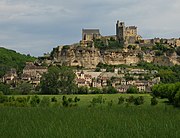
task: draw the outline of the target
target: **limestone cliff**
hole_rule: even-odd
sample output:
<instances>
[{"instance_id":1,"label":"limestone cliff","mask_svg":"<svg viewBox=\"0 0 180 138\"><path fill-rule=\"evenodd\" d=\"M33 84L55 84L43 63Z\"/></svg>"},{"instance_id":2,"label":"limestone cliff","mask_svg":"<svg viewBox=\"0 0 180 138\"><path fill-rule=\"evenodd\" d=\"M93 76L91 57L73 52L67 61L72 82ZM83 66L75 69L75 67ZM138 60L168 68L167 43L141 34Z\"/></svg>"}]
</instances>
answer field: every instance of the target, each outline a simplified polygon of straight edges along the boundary
<instances>
[{"instance_id":1,"label":"limestone cliff","mask_svg":"<svg viewBox=\"0 0 180 138\"><path fill-rule=\"evenodd\" d=\"M137 64L138 62L142 61L156 63L154 64L169 66L177 64L180 65L180 58L175 54L174 54L170 56L162 55L164 56L155 56L154 52L152 51L148 52L144 52L140 50L125 50L121 49L111 50L100 50L96 48L92 47L84 47L72 45L73 46L70 46L58 47L54 49L51 56L54 63L57 64L71 66L82 66L86 68L95 68L100 62L105 64L114 65L124 64L131 65Z\"/></svg>"}]
</instances>

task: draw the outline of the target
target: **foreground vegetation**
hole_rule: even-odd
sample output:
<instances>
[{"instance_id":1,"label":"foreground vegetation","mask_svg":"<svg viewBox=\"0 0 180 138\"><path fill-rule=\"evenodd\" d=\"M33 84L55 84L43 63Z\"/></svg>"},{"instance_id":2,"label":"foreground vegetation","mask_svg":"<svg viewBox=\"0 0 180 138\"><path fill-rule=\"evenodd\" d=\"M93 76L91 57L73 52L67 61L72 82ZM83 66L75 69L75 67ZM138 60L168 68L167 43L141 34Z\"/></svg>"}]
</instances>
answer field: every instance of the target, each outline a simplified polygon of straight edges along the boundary
<instances>
[{"instance_id":1,"label":"foreground vegetation","mask_svg":"<svg viewBox=\"0 0 180 138\"><path fill-rule=\"evenodd\" d=\"M124 138L131 137L135 138L144 137L170 137L177 138L180 134L179 130L180 126L179 122L180 120L180 111L169 108L166 111L162 108L150 107L152 108L132 107L126 108L122 107L102 108L82 108L78 107L76 108L0 108L1 122L0 127L1 127L0 131L1 137L46 137L50 138L59 137L66 137L71 138L73 137L77 138L84 137L103 138L120 137Z\"/></svg>"},{"instance_id":2,"label":"foreground vegetation","mask_svg":"<svg viewBox=\"0 0 180 138\"><path fill-rule=\"evenodd\" d=\"M106 138L115 137L138 137L136 138L143 137L170 137L177 138L180 134L179 130L180 126L179 122L180 120L180 113L179 109L165 104L166 99L158 99L158 105L151 105L151 100L152 96L145 94L144 95L140 94L133 95L127 94L114 94L110 95L106 94L107 95L76 95L38 96L40 101L32 97L38 97L36 96L30 96L29 103L31 105L33 99L39 103L38 106L17 107L3 106L0 109L0 127L0 131L1 137L54 137L79 137L99 137ZM144 102L140 105L135 105L134 103L130 103L129 100L124 100L124 102L119 102L121 98L128 99L133 96L135 98L143 96ZM78 98L76 106L64 106L62 101L72 101L69 103L74 103L75 98ZM28 98L28 96L14 96L14 99L23 98ZM49 99L51 104L46 104L47 100L42 104L43 99ZM96 104L93 106L92 106L94 102ZM7 96L9 98L13 96Z\"/></svg>"}]
</instances>

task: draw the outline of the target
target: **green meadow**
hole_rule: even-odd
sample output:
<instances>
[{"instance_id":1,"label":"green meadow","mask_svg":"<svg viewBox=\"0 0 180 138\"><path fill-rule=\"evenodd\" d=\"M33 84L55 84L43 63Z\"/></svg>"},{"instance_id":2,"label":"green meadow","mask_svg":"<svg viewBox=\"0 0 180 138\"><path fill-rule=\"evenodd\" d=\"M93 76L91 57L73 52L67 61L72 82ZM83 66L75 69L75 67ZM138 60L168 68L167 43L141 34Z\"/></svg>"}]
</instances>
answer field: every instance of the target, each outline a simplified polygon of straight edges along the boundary
<instances>
[{"instance_id":1,"label":"green meadow","mask_svg":"<svg viewBox=\"0 0 180 138\"><path fill-rule=\"evenodd\" d=\"M92 99L97 97L100 95L65 95L69 98L73 98L77 96L80 100L77 106L69 107L62 107L62 95L55 96L57 98L57 102L52 104L48 107L41 107L43 106L33 107L28 106L26 107L18 107L0 106L0 137L5 138L22 138L42 138L56 138L54 137L63 138L112 138L147 138L176 138L180 137L180 110L170 105L165 104L165 99L158 99L158 104L154 106L151 105L151 96L147 94L139 95L134 95L135 97L139 96L143 96L145 100L144 104L140 105L128 104L125 102L119 105L118 102L118 97L122 96L127 98L131 95L125 94L115 94L109 95L101 95L105 102L98 104L94 106L89 106ZM53 96L45 96L52 98ZM109 103L110 101L112 101L110 106ZM44 96L40 96L41 98Z\"/></svg>"}]
</instances>

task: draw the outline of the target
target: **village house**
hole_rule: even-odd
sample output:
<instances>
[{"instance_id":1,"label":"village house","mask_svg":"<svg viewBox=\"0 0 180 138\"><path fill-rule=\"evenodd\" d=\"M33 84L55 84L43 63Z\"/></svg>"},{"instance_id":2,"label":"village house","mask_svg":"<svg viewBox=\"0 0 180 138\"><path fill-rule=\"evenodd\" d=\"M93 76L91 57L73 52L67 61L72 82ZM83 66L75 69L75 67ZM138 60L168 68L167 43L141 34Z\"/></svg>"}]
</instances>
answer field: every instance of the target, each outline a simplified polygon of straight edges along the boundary
<instances>
[{"instance_id":1,"label":"village house","mask_svg":"<svg viewBox=\"0 0 180 138\"><path fill-rule=\"evenodd\" d=\"M117 87L116 88L119 93L126 93L128 89L130 86L131 85L121 85Z\"/></svg>"},{"instance_id":2,"label":"village house","mask_svg":"<svg viewBox=\"0 0 180 138\"><path fill-rule=\"evenodd\" d=\"M79 86L77 87L84 86L90 87L92 84L92 76L89 74L85 74L84 71L80 71L82 72L75 72L76 76L76 84Z\"/></svg>"},{"instance_id":3,"label":"village house","mask_svg":"<svg viewBox=\"0 0 180 138\"><path fill-rule=\"evenodd\" d=\"M9 71L3 76L2 81L2 82L10 85L15 86L18 80L18 77L16 69L12 69Z\"/></svg>"},{"instance_id":4,"label":"village house","mask_svg":"<svg viewBox=\"0 0 180 138\"><path fill-rule=\"evenodd\" d=\"M31 76L37 76L37 74L40 74L41 75L47 72L48 71L47 67L34 65L34 63L32 62L27 62L25 68L23 70L23 74L27 74Z\"/></svg>"},{"instance_id":5,"label":"village house","mask_svg":"<svg viewBox=\"0 0 180 138\"><path fill-rule=\"evenodd\" d=\"M36 65L32 62L27 62L25 68L23 70L23 74L21 75L21 79L22 81L30 83L35 87L40 84L40 80L43 74L47 72L48 70L48 68L43 66Z\"/></svg>"}]
</instances>

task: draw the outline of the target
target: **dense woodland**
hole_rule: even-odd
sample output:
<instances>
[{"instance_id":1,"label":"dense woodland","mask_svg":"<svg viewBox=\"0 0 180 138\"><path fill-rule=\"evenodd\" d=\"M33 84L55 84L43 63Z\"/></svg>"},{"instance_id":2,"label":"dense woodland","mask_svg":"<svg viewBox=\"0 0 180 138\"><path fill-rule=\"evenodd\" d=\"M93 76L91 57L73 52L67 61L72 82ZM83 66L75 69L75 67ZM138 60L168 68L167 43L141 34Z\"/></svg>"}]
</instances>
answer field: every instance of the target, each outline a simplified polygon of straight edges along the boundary
<instances>
[{"instance_id":1,"label":"dense woodland","mask_svg":"<svg viewBox=\"0 0 180 138\"><path fill-rule=\"evenodd\" d=\"M32 57L29 55L25 55L15 52L17 51L7 49L0 47L0 77L2 77L6 72L7 71L11 69L11 68L15 68L18 72L21 72L24 67L26 62L31 61L33 61L37 58Z\"/></svg>"}]
</instances>

